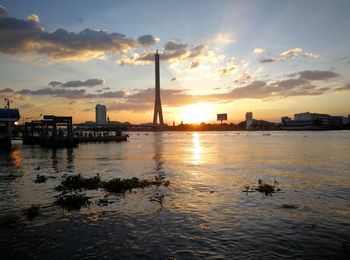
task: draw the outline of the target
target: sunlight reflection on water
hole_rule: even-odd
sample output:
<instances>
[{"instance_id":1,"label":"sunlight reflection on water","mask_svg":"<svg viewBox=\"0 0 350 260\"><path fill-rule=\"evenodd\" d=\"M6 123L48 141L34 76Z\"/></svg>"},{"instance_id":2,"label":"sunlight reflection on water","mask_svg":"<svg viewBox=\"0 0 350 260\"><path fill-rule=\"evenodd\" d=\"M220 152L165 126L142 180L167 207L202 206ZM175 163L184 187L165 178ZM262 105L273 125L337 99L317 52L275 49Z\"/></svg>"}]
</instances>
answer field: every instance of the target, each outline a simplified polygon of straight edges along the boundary
<instances>
[{"instance_id":1,"label":"sunlight reflection on water","mask_svg":"<svg viewBox=\"0 0 350 260\"><path fill-rule=\"evenodd\" d=\"M343 258L347 256L350 239L349 199L350 195L350 131L333 132L270 132L271 136L263 136L261 132L200 132L196 133L170 132L157 132L146 134L130 133L130 141L122 143L81 144L78 148L51 150L17 144L10 153L0 153L0 250L9 257L61 259L65 257L79 258L93 256L112 258L143 258L164 259L170 256L181 258L321 258ZM160 178L171 181L169 187L158 186L134 190L123 195L110 193L107 198L112 203L101 207L96 202L107 194L103 191L85 191L94 203L78 212L67 212L52 205L55 194L54 187L58 185L63 174L79 174L85 177L91 177L99 173L102 179L137 177L141 179ZM269 183L276 179L280 182L281 192L267 197L258 193L247 194L242 192L245 185L254 186L259 178ZM22 210L33 204L40 204L42 214L32 222L23 217ZM33 183L37 174L45 175L49 178L44 184ZM295 209L285 209L282 205L296 205ZM16 223L10 229L7 225L8 221Z\"/></svg>"}]
</instances>

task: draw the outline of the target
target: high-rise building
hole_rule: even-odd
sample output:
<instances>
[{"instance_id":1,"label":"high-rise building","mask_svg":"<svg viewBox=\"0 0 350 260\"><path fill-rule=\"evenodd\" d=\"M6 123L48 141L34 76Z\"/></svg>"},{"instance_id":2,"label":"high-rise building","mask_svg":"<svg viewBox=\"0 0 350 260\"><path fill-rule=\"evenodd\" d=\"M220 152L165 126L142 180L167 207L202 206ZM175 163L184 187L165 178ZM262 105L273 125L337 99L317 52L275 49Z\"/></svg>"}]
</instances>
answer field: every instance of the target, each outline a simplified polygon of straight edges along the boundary
<instances>
[{"instance_id":1,"label":"high-rise building","mask_svg":"<svg viewBox=\"0 0 350 260\"><path fill-rule=\"evenodd\" d=\"M246 115L246 130L250 130L252 126L253 122L253 113L251 112L247 112Z\"/></svg>"},{"instance_id":2,"label":"high-rise building","mask_svg":"<svg viewBox=\"0 0 350 260\"><path fill-rule=\"evenodd\" d=\"M160 56L157 49L157 51L155 55L155 102L154 111L153 124L156 125L157 123L157 118L159 115L159 122L162 126L164 124L163 119L162 108L161 104L160 91L160 70L159 65L160 67L159 60Z\"/></svg>"},{"instance_id":3,"label":"high-rise building","mask_svg":"<svg viewBox=\"0 0 350 260\"><path fill-rule=\"evenodd\" d=\"M105 105L97 104L96 107L95 111L96 117L96 124L106 124L106 107Z\"/></svg>"}]
</instances>

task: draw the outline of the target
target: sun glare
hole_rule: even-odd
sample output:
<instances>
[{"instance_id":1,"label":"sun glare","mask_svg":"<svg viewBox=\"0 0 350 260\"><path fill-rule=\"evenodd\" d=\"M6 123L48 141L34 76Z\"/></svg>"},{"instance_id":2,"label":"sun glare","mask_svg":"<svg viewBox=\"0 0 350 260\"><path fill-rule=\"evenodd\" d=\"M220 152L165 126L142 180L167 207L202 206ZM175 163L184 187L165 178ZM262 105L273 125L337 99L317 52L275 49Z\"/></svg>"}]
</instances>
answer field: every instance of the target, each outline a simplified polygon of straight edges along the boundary
<instances>
[{"instance_id":1,"label":"sun glare","mask_svg":"<svg viewBox=\"0 0 350 260\"><path fill-rule=\"evenodd\" d=\"M197 124L210 121L215 120L215 114L212 105L209 103L198 103L194 104L188 105L183 108L183 112L180 115L180 120L181 120L186 124Z\"/></svg>"}]
</instances>

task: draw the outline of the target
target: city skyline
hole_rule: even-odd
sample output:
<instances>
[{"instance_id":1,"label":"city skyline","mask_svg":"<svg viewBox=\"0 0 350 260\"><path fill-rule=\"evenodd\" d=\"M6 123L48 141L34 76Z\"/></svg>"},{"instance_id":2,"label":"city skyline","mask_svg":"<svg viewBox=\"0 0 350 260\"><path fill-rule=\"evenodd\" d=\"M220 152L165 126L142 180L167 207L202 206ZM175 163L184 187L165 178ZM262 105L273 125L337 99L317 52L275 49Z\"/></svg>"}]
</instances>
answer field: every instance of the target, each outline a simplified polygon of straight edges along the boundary
<instances>
[{"instance_id":1,"label":"city skyline","mask_svg":"<svg viewBox=\"0 0 350 260\"><path fill-rule=\"evenodd\" d=\"M282 116L289 116L306 111L346 116L349 112L350 84L348 47L350 43L348 10L350 5L349 1L304 1L302 5L293 1L278 3L274 1L197 1L175 2L153 1L146 3L139 1L104 1L97 3L78 1L71 3L48 1L43 3L36 1L0 1L0 98L10 97L19 108L23 118L35 118L42 114L72 115L76 123L94 119L94 107L99 103L107 105L111 121L127 121L133 123L146 123L152 121L154 102L154 52L159 48L161 63L161 96L165 123L170 124L174 121L188 123L215 122L217 113L229 113L229 122L243 122L246 111L252 111L255 118L278 122Z\"/></svg>"}]
</instances>

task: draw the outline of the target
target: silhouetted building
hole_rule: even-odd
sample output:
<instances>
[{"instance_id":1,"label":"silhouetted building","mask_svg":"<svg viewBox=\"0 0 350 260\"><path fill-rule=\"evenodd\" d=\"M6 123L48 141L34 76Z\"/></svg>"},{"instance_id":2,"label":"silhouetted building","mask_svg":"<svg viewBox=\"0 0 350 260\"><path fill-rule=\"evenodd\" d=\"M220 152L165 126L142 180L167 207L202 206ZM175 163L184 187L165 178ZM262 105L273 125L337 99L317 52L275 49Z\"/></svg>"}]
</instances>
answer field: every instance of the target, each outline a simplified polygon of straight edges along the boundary
<instances>
[{"instance_id":1,"label":"silhouetted building","mask_svg":"<svg viewBox=\"0 0 350 260\"><path fill-rule=\"evenodd\" d=\"M246 130L250 130L252 126L253 122L253 113L251 112L247 112L246 115Z\"/></svg>"},{"instance_id":2,"label":"silhouetted building","mask_svg":"<svg viewBox=\"0 0 350 260\"><path fill-rule=\"evenodd\" d=\"M283 129L292 130L309 130L313 129L316 130L339 129L343 126L343 116L333 116L326 114L311 113L307 112L305 113L294 114L294 121L287 117L282 117L282 122L285 128Z\"/></svg>"},{"instance_id":3,"label":"silhouetted building","mask_svg":"<svg viewBox=\"0 0 350 260\"><path fill-rule=\"evenodd\" d=\"M96 115L96 124L106 124L107 120L106 122L106 107L105 105L97 104L96 107L95 111Z\"/></svg>"},{"instance_id":4,"label":"silhouetted building","mask_svg":"<svg viewBox=\"0 0 350 260\"><path fill-rule=\"evenodd\" d=\"M159 122L162 126L164 124L162 110L160 92L160 66L159 62L160 56L157 49L157 51L155 55L155 102L154 111L153 124L156 125L157 123L157 118L159 115Z\"/></svg>"}]
</instances>

